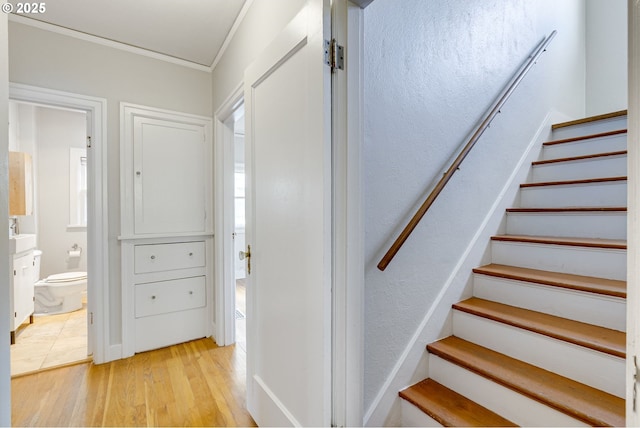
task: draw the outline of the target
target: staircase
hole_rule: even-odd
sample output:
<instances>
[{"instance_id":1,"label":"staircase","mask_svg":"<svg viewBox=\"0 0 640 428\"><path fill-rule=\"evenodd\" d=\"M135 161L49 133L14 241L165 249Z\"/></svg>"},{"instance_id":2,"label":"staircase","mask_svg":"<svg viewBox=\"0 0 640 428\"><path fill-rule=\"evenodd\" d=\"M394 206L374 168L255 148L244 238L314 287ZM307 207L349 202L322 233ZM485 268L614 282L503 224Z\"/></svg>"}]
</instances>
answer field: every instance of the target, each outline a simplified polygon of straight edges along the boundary
<instances>
[{"instance_id":1,"label":"staircase","mask_svg":"<svg viewBox=\"0 0 640 428\"><path fill-rule=\"evenodd\" d=\"M403 425L440 426L625 426L626 227L626 111L553 125L553 140L543 144L542 160L532 163L529 182L520 186L518 208L507 209L505 234L491 238L491 264L473 269L473 297L453 305L453 335L428 345L428 378L400 392L402 399Z\"/></svg>"}]
</instances>

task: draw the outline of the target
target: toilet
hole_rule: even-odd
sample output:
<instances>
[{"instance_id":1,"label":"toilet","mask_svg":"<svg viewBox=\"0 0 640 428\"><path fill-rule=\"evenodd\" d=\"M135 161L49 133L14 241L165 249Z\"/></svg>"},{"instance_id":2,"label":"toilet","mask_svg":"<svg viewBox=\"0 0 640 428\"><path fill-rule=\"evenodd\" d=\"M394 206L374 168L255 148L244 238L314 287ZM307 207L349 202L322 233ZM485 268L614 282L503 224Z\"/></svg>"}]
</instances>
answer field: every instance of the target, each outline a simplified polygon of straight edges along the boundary
<instances>
[{"instance_id":1,"label":"toilet","mask_svg":"<svg viewBox=\"0 0 640 428\"><path fill-rule=\"evenodd\" d=\"M35 314L59 314L74 311L82 308L82 298L87 288L87 272L66 272L57 274L49 275L47 278L38 280L34 285L35 303ZM36 272L35 270L36 278L40 278L40 259L43 251L35 250L34 254Z\"/></svg>"}]
</instances>

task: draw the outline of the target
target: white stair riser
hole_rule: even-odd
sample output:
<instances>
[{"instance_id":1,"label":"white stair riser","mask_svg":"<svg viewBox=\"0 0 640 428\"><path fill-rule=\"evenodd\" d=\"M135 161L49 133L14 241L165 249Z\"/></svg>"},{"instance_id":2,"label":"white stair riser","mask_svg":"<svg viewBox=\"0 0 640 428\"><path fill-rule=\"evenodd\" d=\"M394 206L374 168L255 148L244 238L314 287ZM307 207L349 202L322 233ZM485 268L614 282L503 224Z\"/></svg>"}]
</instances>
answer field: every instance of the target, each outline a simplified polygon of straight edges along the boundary
<instances>
[{"instance_id":1,"label":"white stair riser","mask_svg":"<svg viewBox=\"0 0 640 428\"><path fill-rule=\"evenodd\" d=\"M447 361L431 353L429 363L429 377L449 388L511 421L521 426L588 426L582 422L556 410L500 385L486 378Z\"/></svg>"},{"instance_id":2,"label":"white stair riser","mask_svg":"<svg viewBox=\"0 0 640 428\"><path fill-rule=\"evenodd\" d=\"M627 120L626 116L619 117L582 124L559 128L553 131L553 139L562 139L575 137L585 135L589 135L623 129L627 129Z\"/></svg>"},{"instance_id":3,"label":"white stair riser","mask_svg":"<svg viewBox=\"0 0 640 428\"><path fill-rule=\"evenodd\" d=\"M510 213L506 216L506 228L507 234L516 235L531 235L565 237L601 238L612 239L626 239L626 223L627 219L626 212L596 212L530 213Z\"/></svg>"},{"instance_id":4,"label":"white stair riser","mask_svg":"<svg viewBox=\"0 0 640 428\"><path fill-rule=\"evenodd\" d=\"M555 159L596 154L626 150L627 146L627 134L619 134L611 136L603 137L558 144L549 145L543 146L542 157L543 160Z\"/></svg>"},{"instance_id":5,"label":"white stair riser","mask_svg":"<svg viewBox=\"0 0 640 428\"><path fill-rule=\"evenodd\" d=\"M569 289L495 277L479 274L474 274L474 296L484 299L578 321L620 331L626 331L626 299Z\"/></svg>"},{"instance_id":6,"label":"white stair riser","mask_svg":"<svg viewBox=\"0 0 640 428\"><path fill-rule=\"evenodd\" d=\"M627 175L627 159L626 155L617 155L597 158L537 165L532 168L532 178L531 182L544 182L570 180L590 179L599 178L625 176Z\"/></svg>"},{"instance_id":7,"label":"white stair riser","mask_svg":"<svg viewBox=\"0 0 640 428\"><path fill-rule=\"evenodd\" d=\"M401 427L442 427L442 425L408 401L400 398L401 404Z\"/></svg>"},{"instance_id":8,"label":"white stair riser","mask_svg":"<svg viewBox=\"0 0 640 428\"><path fill-rule=\"evenodd\" d=\"M625 207L627 203L627 182L625 180L608 182L571 185L562 185L531 187L520 188L520 206L524 208L551 208L574 207L595 207L612 206Z\"/></svg>"},{"instance_id":9,"label":"white stair riser","mask_svg":"<svg viewBox=\"0 0 640 428\"><path fill-rule=\"evenodd\" d=\"M476 316L456 310L453 314L453 327L454 335L458 337L541 368L620 397L624 397L625 391L625 360L586 348L499 322Z\"/></svg>"},{"instance_id":10,"label":"white stair riser","mask_svg":"<svg viewBox=\"0 0 640 428\"><path fill-rule=\"evenodd\" d=\"M621 280L626 280L626 250L596 248L516 242L500 241L491 240L492 263L528 268L565 273Z\"/></svg>"}]
</instances>

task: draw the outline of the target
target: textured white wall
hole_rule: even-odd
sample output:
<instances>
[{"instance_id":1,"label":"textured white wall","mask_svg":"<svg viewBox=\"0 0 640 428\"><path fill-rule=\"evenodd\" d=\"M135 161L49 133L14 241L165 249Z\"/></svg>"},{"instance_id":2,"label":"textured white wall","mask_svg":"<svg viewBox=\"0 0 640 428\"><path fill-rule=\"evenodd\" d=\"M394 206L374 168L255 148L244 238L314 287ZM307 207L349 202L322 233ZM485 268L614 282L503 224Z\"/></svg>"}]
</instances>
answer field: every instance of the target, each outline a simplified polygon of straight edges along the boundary
<instances>
[{"instance_id":1,"label":"textured white wall","mask_svg":"<svg viewBox=\"0 0 640 428\"><path fill-rule=\"evenodd\" d=\"M0 246L0 331L5 335L5 339L0 341L0 426L11 426L10 367L10 347L9 342L6 338L6 333L9 329L9 268L8 229L8 141L8 86L9 78L7 65L8 61L8 22L6 14L0 13L0 20L0 224L7 226L0 228L0 240L4 244Z\"/></svg>"},{"instance_id":2,"label":"textured white wall","mask_svg":"<svg viewBox=\"0 0 640 428\"><path fill-rule=\"evenodd\" d=\"M585 70L584 2L580 0L431 0L376 0L365 11L365 133L364 156L365 208L365 329L364 406L367 417L374 411L384 384L446 281L454 272L457 263L540 124L552 109L573 117L583 116L585 106ZM385 272L377 270L376 265L402 226L422 201L431 183L439 179L449 160L502 88L540 40L554 29L559 30L556 39L495 121ZM439 317L427 326L433 340L449 332L446 318ZM454 289L461 295L468 293L469 272L455 279ZM374 424L389 423L383 417L367 421Z\"/></svg>"},{"instance_id":3,"label":"textured white wall","mask_svg":"<svg viewBox=\"0 0 640 428\"><path fill-rule=\"evenodd\" d=\"M16 23L9 22L9 74L11 82L20 83L104 98L107 98L108 170L108 203L110 299L110 344L121 344L120 246L117 240L120 230L119 140L120 133L119 104L122 101L211 117L211 74L58 34Z\"/></svg>"},{"instance_id":4,"label":"textured white wall","mask_svg":"<svg viewBox=\"0 0 640 428\"><path fill-rule=\"evenodd\" d=\"M586 115L596 115L621 110L627 108L627 25L627 0L586 0L586 63L587 67L586 80Z\"/></svg>"},{"instance_id":5,"label":"textured white wall","mask_svg":"<svg viewBox=\"0 0 640 428\"><path fill-rule=\"evenodd\" d=\"M39 107L36 110L37 150L37 178L38 182L37 191L38 246L42 253L40 278L45 278L49 275L69 271L87 271L87 229L78 228L68 229L69 221L69 147L85 148L86 135L86 113ZM74 244L78 244L82 250L80 258L68 259L67 252Z\"/></svg>"}]
</instances>

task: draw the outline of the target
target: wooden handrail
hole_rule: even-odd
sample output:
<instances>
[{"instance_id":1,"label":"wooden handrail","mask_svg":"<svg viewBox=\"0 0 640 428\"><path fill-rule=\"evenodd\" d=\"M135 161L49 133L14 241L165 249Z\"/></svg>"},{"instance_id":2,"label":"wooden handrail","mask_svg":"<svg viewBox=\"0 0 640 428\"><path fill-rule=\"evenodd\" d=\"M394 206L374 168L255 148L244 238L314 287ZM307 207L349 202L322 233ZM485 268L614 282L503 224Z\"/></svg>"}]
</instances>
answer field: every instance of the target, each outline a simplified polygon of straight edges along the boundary
<instances>
[{"instance_id":1,"label":"wooden handrail","mask_svg":"<svg viewBox=\"0 0 640 428\"><path fill-rule=\"evenodd\" d=\"M416 227L424 215L444 188L460 165L495 117L499 113L501 108L521 82L530 69L535 63L557 33L555 29L549 36L544 38L536 47L533 53L528 58L520 69L506 86L506 88L498 100L493 105L462 150L454 160L423 203L378 264L378 268L383 272Z\"/></svg>"}]
</instances>

